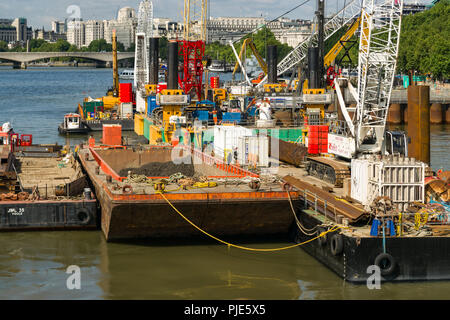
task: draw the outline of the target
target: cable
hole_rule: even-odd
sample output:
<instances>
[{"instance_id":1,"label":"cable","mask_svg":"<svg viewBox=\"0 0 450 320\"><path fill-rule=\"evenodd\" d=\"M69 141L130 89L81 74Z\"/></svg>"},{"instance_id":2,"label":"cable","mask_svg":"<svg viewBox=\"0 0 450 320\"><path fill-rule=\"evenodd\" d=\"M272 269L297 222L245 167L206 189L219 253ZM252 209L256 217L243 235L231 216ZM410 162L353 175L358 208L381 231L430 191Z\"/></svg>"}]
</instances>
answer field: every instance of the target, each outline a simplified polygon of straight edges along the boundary
<instances>
[{"instance_id":1,"label":"cable","mask_svg":"<svg viewBox=\"0 0 450 320\"><path fill-rule=\"evenodd\" d=\"M328 233L333 232L339 229L347 228L343 226L336 226L326 231L321 233L317 236L301 243L298 243L294 245L278 248L269 248L265 249L253 248L246 247L233 244L220 239L208 233L199 227L183 215L165 196L162 192L157 192L182 218L198 230L213 239L217 241L227 245L229 247L233 247L244 250L250 251L265 252L269 252L280 251L300 246L313 241L320 237L324 236Z\"/></svg>"},{"instance_id":2,"label":"cable","mask_svg":"<svg viewBox=\"0 0 450 320\"><path fill-rule=\"evenodd\" d=\"M277 21L280 18L302 6L311 1L312 0L307 0L293 8L281 15L272 20L267 23L260 26L255 29L242 37L240 39L233 41L233 44L240 41L241 40L251 34L273 22Z\"/></svg>"}]
</instances>

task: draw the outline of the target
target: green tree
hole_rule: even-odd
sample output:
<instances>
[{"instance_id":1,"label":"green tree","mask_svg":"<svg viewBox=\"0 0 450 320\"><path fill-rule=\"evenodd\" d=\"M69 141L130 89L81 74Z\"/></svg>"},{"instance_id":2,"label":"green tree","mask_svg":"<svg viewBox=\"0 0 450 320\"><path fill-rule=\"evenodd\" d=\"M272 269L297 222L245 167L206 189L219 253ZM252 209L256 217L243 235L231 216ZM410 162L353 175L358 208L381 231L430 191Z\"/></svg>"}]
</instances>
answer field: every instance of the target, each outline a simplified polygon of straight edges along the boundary
<instances>
[{"instance_id":1,"label":"green tree","mask_svg":"<svg viewBox=\"0 0 450 320\"><path fill-rule=\"evenodd\" d=\"M429 75L435 79L448 79L450 75L450 0L442 0L430 9L420 13L403 17L398 60L398 71L405 73L411 70L416 71L423 75Z\"/></svg>"},{"instance_id":2,"label":"green tree","mask_svg":"<svg viewBox=\"0 0 450 320\"><path fill-rule=\"evenodd\" d=\"M87 51L94 52L99 52L104 51L111 52L112 50L112 44L108 44L105 39L100 39L98 40L93 40L89 45L87 48Z\"/></svg>"},{"instance_id":3,"label":"green tree","mask_svg":"<svg viewBox=\"0 0 450 320\"><path fill-rule=\"evenodd\" d=\"M7 52L8 50L8 44L4 41L0 41L0 52Z\"/></svg>"}]
</instances>

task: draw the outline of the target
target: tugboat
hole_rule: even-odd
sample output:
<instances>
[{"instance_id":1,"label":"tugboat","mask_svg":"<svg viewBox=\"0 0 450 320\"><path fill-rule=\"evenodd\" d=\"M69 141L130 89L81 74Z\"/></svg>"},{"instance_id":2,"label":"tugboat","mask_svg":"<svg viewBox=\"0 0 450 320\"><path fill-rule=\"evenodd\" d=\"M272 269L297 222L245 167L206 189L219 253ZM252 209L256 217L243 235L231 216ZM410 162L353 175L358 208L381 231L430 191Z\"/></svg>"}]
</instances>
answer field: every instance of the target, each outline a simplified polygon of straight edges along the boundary
<instances>
[{"instance_id":1,"label":"tugboat","mask_svg":"<svg viewBox=\"0 0 450 320\"><path fill-rule=\"evenodd\" d=\"M131 83L119 83L119 77L117 59L117 37L115 33L113 35L113 87L108 90L105 96L97 98L86 97L73 113L66 114L63 121L58 128L59 134L70 134L68 133L83 134L92 131L103 131L103 124L118 124L122 125L122 130L127 131L134 131L134 122L133 117L135 101ZM126 70L121 74L130 76L134 75L134 71Z\"/></svg>"},{"instance_id":2,"label":"tugboat","mask_svg":"<svg viewBox=\"0 0 450 320\"><path fill-rule=\"evenodd\" d=\"M58 130L60 134L72 133L76 133L83 134L87 133L89 130L84 124L81 120L81 116L79 114L75 113L69 113L64 116L64 121L59 125Z\"/></svg>"}]
</instances>

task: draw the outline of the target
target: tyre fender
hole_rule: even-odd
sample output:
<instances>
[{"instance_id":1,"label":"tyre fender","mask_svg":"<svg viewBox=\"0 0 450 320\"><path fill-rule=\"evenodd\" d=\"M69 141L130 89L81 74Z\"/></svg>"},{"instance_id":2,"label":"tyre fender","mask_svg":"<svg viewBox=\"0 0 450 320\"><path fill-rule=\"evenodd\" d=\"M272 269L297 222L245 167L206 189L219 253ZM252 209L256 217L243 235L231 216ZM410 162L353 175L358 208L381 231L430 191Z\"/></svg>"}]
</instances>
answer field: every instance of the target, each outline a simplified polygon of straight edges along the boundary
<instances>
[{"instance_id":1,"label":"tyre fender","mask_svg":"<svg viewBox=\"0 0 450 320\"><path fill-rule=\"evenodd\" d=\"M380 271L381 275L386 276L391 275L394 271L397 265L396 261L394 257L387 253L380 253L375 259L374 264L380 268Z\"/></svg>"},{"instance_id":2,"label":"tyre fender","mask_svg":"<svg viewBox=\"0 0 450 320\"><path fill-rule=\"evenodd\" d=\"M343 242L343 238L341 234L334 234L331 238L330 243L330 247L331 253L335 256L340 255L343 251L344 244Z\"/></svg>"},{"instance_id":3,"label":"tyre fender","mask_svg":"<svg viewBox=\"0 0 450 320\"><path fill-rule=\"evenodd\" d=\"M77 212L77 218L79 219L81 224L88 224L91 220L91 216L90 212L86 209L84 208L80 208Z\"/></svg>"}]
</instances>

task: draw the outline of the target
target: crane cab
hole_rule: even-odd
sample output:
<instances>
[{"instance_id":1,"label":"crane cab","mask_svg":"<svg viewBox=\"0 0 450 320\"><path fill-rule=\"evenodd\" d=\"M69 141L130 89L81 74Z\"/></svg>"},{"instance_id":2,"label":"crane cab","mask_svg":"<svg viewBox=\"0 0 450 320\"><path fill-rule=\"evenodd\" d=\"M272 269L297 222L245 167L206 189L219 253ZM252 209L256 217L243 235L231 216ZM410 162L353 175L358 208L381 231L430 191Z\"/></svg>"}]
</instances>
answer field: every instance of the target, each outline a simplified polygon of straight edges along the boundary
<instances>
[{"instance_id":1,"label":"crane cab","mask_svg":"<svg viewBox=\"0 0 450 320\"><path fill-rule=\"evenodd\" d=\"M385 131L384 139L382 147L382 155L401 155L407 157L408 155L408 148L407 150L408 143L407 138L405 132L401 131L389 131Z\"/></svg>"}]
</instances>

